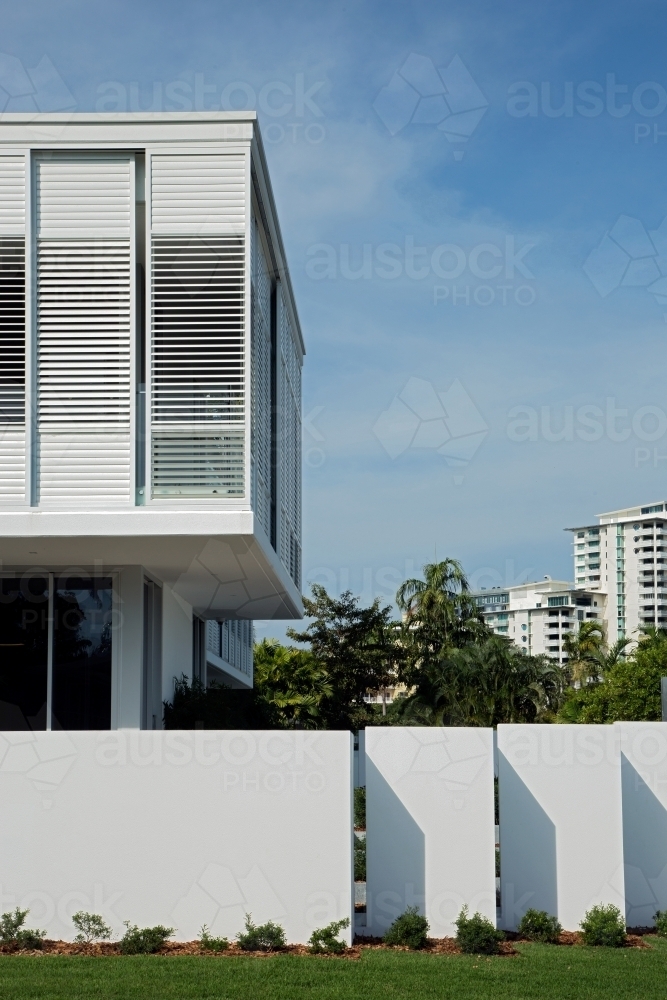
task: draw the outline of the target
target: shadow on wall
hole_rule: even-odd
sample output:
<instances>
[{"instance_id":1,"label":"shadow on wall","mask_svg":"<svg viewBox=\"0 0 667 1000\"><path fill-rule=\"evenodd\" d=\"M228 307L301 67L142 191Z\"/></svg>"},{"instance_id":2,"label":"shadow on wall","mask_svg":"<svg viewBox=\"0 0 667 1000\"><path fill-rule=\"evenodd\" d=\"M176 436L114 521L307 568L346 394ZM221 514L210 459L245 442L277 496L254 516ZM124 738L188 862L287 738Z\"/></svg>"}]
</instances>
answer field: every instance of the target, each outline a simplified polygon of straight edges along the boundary
<instances>
[{"instance_id":1,"label":"shadow on wall","mask_svg":"<svg viewBox=\"0 0 667 1000\"><path fill-rule=\"evenodd\" d=\"M528 908L543 910L558 916L556 832L554 824L503 753L499 752L501 901L502 909L501 926L507 930L516 930L521 918Z\"/></svg>"},{"instance_id":2,"label":"shadow on wall","mask_svg":"<svg viewBox=\"0 0 667 1000\"><path fill-rule=\"evenodd\" d=\"M367 820L367 934L382 935L396 918L409 906L417 906L421 912L425 913L425 835L401 800L370 758L366 758Z\"/></svg>"},{"instance_id":3,"label":"shadow on wall","mask_svg":"<svg viewBox=\"0 0 667 1000\"><path fill-rule=\"evenodd\" d=\"M656 909L667 909L667 810L654 793L647 782L622 752L621 759L623 843L626 904L626 921L629 927L653 926Z\"/></svg>"}]
</instances>

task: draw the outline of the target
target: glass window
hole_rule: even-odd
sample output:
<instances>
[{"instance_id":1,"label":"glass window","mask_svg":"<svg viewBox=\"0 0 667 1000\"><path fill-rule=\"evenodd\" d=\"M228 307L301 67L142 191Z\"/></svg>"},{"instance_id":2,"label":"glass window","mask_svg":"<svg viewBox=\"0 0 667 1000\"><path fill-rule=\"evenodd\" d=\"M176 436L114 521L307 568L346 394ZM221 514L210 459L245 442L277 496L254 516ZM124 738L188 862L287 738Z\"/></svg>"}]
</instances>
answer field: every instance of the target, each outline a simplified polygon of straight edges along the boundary
<instances>
[{"instance_id":1,"label":"glass window","mask_svg":"<svg viewBox=\"0 0 667 1000\"><path fill-rule=\"evenodd\" d=\"M45 730L46 724L48 633L48 577L25 577L0 579L0 730Z\"/></svg>"},{"instance_id":2,"label":"glass window","mask_svg":"<svg viewBox=\"0 0 667 1000\"><path fill-rule=\"evenodd\" d=\"M75 577L56 581L54 601L53 698L52 728L57 729L77 730L86 729L109 729L111 724L111 648L112 578L95 578Z\"/></svg>"}]
</instances>

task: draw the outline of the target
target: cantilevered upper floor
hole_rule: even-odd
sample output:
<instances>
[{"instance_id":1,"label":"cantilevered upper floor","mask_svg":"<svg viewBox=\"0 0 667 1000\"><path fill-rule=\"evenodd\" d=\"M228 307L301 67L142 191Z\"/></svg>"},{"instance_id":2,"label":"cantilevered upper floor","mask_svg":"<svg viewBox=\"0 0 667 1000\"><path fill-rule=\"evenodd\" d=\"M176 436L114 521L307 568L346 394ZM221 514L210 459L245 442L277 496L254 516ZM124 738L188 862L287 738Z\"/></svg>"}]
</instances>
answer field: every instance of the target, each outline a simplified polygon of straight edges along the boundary
<instances>
[{"instance_id":1,"label":"cantilevered upper floor","mask_svg":"<svg viewBox=\"0 0 667 1000\"><path fill-rule=\"evenodd\" d=\"M137 113L129 114L5 114L0 122L0 535L4 567L139 564L171 584L202 617L283 618L301 615L301 371L304 347L259 130L253 112Z\"/></svg>"}]
</instances>

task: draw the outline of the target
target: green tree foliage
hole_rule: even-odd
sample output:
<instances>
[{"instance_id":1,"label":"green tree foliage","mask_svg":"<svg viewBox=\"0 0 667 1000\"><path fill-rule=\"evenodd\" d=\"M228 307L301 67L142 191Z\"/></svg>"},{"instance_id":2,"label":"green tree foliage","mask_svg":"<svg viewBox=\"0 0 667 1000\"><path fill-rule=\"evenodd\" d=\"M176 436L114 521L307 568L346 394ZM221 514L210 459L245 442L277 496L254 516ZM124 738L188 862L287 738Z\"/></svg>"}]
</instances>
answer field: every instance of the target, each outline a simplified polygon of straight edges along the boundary
<instances>
[{"instance_id":1,"label":"green tree foliage","mask_svg":"<svg viewBox=\"0 0 667 1000\"><path fill-rule=\"evenodd\" d=\"M578 689L571 689L559 715L559 720L564 722L595 723L609 723L617 721L659 721L661 717L661 677L667 675L667 632L651 629L646 631L633 652L626 658L608 658L607 663L601 667L601 680L597 683L590 683Z\"/></svg>"},{"instance_id":2,"label":"green tree foliage","mask_svg":"<svg viewBox=\"0 0 667 1000\"><path fill-rule=\"evenodd\" d=\"M568 667L572 681L578 686L585 686L600 682L608 670L621 660L625 654L625 650L632 640L628 638L620 639L610 647L607 647L604 626L600 621L587 621L580 624L578 631L565 635L563 643L563 651L568 655Z\"/></svg>"},{"instance_id":3,"label":"green tree foliage","mask_svg":"<svg viewBox=\"0 0 667 1000\"><path fill-rule=\"evenodd\" d=\"M287 633L294 641L310 645L311 653L326 671L331 692L322 697L319 710L324 728L356 730L377 719L377 709L365 701L365 695L379 692L394 682L397 664L403 656L403 649L397 641L397 627L392 620L390 606L382 607L377 599L367 608L362 607L358 598L348 591L337 598L330 597L323 586L314 583L311 598L304 598L305 614L311 621L305 630L288 629Z\"/></svg>"},{"instance_id":4,"label":"green tree foliage","mask_svg":"<svg viewBox=\"0 0 667 1000\"><path fill-rule=\"evenodd\" d=\"M430 658L417 675L414 691L398 704L397 711L405 724L495 726L500 723L540 722L551 721L562 704L565 686L565 673L562 667L545 656L527 656L503 636L494 635L481 642L467 645L462 648L445 648L438 657Z\"/></svg>"},{"instance_id":5,"label":"green tree foliage","mask_svg":"<svg viewBox=\"0 0 667 1000\"><path fill-rule=\"evenodd\" d=\"M405 651L405 658L401 666L401 678L411 687L422 674L441 659L444 650L482 642L492 634L483 619L482 613L469 589L467 579L460 563L452 558L423 566L424 579L409 579L402 584L396 595L396 603L405 616L401 641Z\"/></svg>"},{"instance_id":6,"label":"green tree foliage","mask_svg":"<svg viewBox=\"0 0 667 1000\"><path fill-rule=\"evenodd\" d=\"M254 682L257 696L273 725L282 728L319 728L321 722L320 709L323 699L331 699L332 687L326 670L313 654L307 651L284 646L273 640L264 640L254 647Z\"/></svg>"},{"instance_id":7,"label":"green tree foliage","mask_svg":"<svg viewBox=\"0 0 667 1000\"><path fill-rule=\"evenodd\" d=\"M252 690L233 690L217 683L206 689L198 679L190 680L184 675L176 681L173 700L164 704L164 720L166 729L303 728L322 728L319 706L323 697L330 695L331 690L325 670L312 654L265 639L254 647L254 686Z\"/></svg>"}]
</instances>

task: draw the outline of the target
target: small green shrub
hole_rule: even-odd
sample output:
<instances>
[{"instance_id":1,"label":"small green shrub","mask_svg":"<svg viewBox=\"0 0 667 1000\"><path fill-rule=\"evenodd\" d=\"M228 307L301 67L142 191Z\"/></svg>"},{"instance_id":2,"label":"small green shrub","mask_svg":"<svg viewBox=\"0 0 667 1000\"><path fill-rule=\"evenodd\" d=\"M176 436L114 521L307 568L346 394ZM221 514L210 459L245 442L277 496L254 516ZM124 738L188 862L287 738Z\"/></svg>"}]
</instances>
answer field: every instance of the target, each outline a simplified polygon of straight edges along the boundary
<instances>
[{"instance_id":1,"label":"small green shrub","mask_svg":"<svg viewBox=\"0 0 667 1000\"><path fill-rule=\"evenodd\" d=\"M626 936L625 921L618 907L612 904L599 904L591 908L586 914L580 925L585 945L612 947L622 947L625 942Z\"/></svg>"},{"instance_id":2,"label":"small green shrub","mask_svg":"<svg viewBox=\"0 0 667 1000\"><path fill-rule=\"evenodd\" d=\"M526 912L519 923L518 930L520 936L532 941L544 943L557 943L563 928L557 918L544 911L530 908Z\"/></svg>"},{"instance_id":3,"label":"small green shrub","mask_svg":"<svg viewBox=\"0 0 667 1000\"><path fill-rule=\"evenodd\" d=\"M0 917L0 943L10 945L19 949L34 950L41 949L46 931L24 928L25 919L29 912L29 909L22 910L17 907L14 912L5 912Z\"/></svg>"},{"instance_id":4,"label":"small green shrub","mask_svg":"<svg viewBox=\"0 0 667 1000\"><path fill-rule=\"evenodd\" d=\"M339 921L335 921L324 927L314 931L309 940L310 951L314 954L342 954L346 949L346 942L338 940L338 935L342 929L347 928L350 922L348 917Z\"/></svg>"},{"instance_id":5,"label":"small green shrub","mask_svg":"<svg viewBox=\"0 0 667 1000\"><path fill-rule=\"evenodd\" d=\"M286 945L285 931L279 924L269 921L263 925L254 925L250 914L246 914L245 923L245 932L240 932L237 936L238 943L243 951L265 951L269 952L283 949Z\"/></svg>"},{"instance_id":6,"label":"small green shrub","mask_svg":"<svg viewBox=\"0 0 667 1000\"><path fill-rule=\"evenodd\" d=\"M496 929L490 921L477 912L471 917L468 916L468 907L464 905L455 923L457 929L456 942L464 954L496 954L498 950L498 943L504 939L504 933Z\"/></svg>"},{"instance_id":7,"label":"small green shrub","mask_svg":"<svg viewBox=\"0 0 667 1000\"><path fill-rule=\"evenodd\" d=\"M355 833L354 842L354 881L366 881L366 839L359 837Z\"/></svg>"},{"instance_id":8,"label":"small green shrub","mask_svg":"<svg viewBox=\"0 0 667 1000\"><path fill-rule=\"evenodd\" d=\"M200 947L204 950L218 953L229 949L229 940L225 937L214 937L210 935L206 923L201 927L200 938Z\"/></svg>"},{"instance_id":9,"label":"small green shrub","mask_svg":"<svg viewBox=\"0 0 667 1000\"><path fill-rule=\"evenodd\" d=\"M174 933L174 929L159 925L141 929L125 920L126 931L119 943L121 954L127 955L144 954L152 954L159 951Z\"/></svg>"},{"instance_id":10,"label":"small green shrub","mask_svg":"<svg viewBox=\"0 0 667 1000\"><path fill-rule=\"evenodd\" d=\"M417 907L407 907L405 912L396 919L385 934L383 940L385 944L406 946L414 950L422 949L427 943L427 936L429 928L428 921L425 916L421 915Z\"/></svg>"},{"instance_id":11,"label":"small green shrub","mask_svg":"<svg viewBox=\"0 0 667 1000\"><path fill-rule=\"evenodd\" d=\"M656 934L660 936L667 937L667 911L662 911L658 910L654 916Z\"/></svg>"},{"instance_id":12,"label":"small green shrub","mask_svg":"<svg viewBox=\"0 0 667 1000\"><path fill-rule=\"evenodd\" d=\"M366 786L354 788L354 825L355 829L366 830Z\"/></svg>"},{"instance_id":13,"label":"small green shrub","mask_svg":"<svg viewBox=\"0 0 667 1000\"><path fill-rule=\"evenodd\" d=\"M112 933L111 928L106 924L101 916L83 911L79 911L72 916L72 922L79 933L75 937L75 942L86 944L101 940L110 940Z\"/></svg>"}]
</instances>

